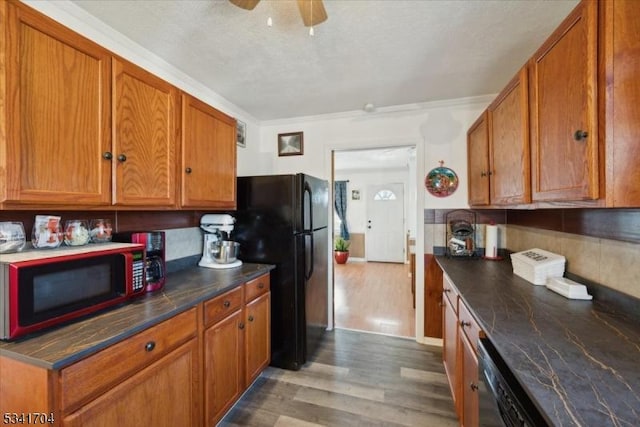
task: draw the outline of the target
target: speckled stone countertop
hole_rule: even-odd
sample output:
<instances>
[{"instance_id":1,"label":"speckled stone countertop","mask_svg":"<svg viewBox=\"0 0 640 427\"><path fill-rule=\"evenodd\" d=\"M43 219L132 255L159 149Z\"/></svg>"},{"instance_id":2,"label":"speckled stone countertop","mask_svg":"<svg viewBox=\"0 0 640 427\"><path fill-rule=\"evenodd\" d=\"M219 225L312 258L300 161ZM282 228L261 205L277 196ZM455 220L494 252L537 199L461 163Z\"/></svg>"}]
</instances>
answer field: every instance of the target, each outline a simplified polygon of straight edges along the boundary
<instances>
[{"instance_id":1,"label":"speckled stone countertop","mask_svg":"<svg viewBox=\"0 0 640 427\"><path fill-rule=\"evenodd\" d=\"M554 426L640 426L640 324L636 313L625 312L617 305L594 296L593 301L569 300L541 286L536 286L513 274L509 256L504 261L460 260L441 256L436 259L459 291L462 299L526 391Z\"/></svg>"},{"instance_id":2,"label":"speckled stone countertop","mask_svg":"<svg viewBox=\"0 0 640 427\"><path fill-rule=\"evenodd\" d=\"M274 266L258 264L244 264L240 267L229 269L212 269L197 267L192 267L168 274L165 286L163 290L148 294L119 306L71 323L26 336L13 342L0 342L0 355L16 359L39 366L52 369L59 369L135 334L232 288L269 272Z\"/></svg>"}]
</instances>

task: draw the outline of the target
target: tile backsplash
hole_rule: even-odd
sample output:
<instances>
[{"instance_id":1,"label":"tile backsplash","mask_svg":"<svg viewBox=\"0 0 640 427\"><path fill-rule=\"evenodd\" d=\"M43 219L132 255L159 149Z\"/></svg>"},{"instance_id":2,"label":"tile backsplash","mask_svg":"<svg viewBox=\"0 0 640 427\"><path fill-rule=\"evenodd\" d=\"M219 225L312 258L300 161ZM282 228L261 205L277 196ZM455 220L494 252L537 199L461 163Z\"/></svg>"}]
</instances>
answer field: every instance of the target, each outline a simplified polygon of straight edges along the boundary
<instances>
[{"instance_id":1,"label":"tile backsplash","mask_svg":"<svg viewBox=\"0 0 640 427\"><path fill-rule=\"evenodd\" d=\"M640 299L640 265L637 261L640 257L640 244L592 237L521 226L509 225L506 229L508 249L515 252L533 248L539 248L563 255L567 260L566 271L594 282Z\"/></svg>"},{"instance_id":2,"label":"tile backsplash","mask_svg":"<svg viewBox=\"0 0 640 427\"><path fill-rule=\"evenodd\" d=\"M202 255L203 239L203 232L197 227L190 227L188 228L183 228L169 229L165 230L166 248L166 260L170 261L196 255Z\"/></svg>"}]
</instances>

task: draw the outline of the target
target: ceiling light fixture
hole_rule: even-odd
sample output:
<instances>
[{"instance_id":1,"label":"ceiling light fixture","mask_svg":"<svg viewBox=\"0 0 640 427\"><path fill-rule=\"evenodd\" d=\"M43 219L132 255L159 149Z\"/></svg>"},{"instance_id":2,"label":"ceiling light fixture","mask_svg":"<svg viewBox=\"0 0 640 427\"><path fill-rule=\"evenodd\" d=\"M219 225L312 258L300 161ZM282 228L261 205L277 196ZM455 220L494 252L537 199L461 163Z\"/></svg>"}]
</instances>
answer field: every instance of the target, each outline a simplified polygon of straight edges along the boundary
<instances>
[{"instance_id":1,"label":"ceiling light fixture","mask_svg":"<svg viewBox=\"0 0 640 427\"><path fill-rule=\"evenodd\" d=\"M325 21L328 17L323 4L323 0L297 0L298 6L303 22L304 26L310 27L309 32L310 37L314 35L314 29L313 27ZM260 1L261 0L229 0L229 2L240 8L247 10L253 10ZM270 16L267 21L267 26L271 26L274 24Z\"/></svg>"}]
</instances>

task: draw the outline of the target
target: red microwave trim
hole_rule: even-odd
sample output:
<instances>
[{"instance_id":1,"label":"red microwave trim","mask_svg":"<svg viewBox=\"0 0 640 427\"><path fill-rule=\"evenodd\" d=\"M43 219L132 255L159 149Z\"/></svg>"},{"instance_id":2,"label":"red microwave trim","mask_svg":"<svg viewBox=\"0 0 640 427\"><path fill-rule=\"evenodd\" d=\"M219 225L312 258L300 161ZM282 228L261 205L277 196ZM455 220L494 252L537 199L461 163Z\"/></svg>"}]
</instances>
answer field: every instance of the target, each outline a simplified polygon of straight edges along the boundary
<instances>
[{"instance_id":1,"label":"red microwave trim","mask_svg":"<svg viewBox=\"0 0 640 427\"><path fill-rule=\"evenodd\" d=\"M90 252L73 254L55 257L40 258L31 260L17 262L9 264L9 323L8 338L11 339L74 319L121 303L135 296L146 293L144 286L139 292L133 292L133 256L132 252L144 250L144 245L136 245L131 247L108 249ZM19 325L18 282L18 275L21 268L30 267L64 261L97 257L111 254L122 254L126 261L127 268L125 272L126 282L124 295L81 309L26 326Z\"/></svg>"}]
</instances>

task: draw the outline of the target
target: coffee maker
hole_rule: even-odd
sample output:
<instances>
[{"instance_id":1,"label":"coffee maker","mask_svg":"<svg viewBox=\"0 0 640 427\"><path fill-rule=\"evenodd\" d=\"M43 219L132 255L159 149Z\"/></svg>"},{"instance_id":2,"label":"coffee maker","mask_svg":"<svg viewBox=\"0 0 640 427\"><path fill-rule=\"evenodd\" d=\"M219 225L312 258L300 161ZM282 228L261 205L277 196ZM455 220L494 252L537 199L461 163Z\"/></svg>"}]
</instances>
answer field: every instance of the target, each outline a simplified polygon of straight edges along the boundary
<instances>
[{"instance_id":1,"label":"coffee maker","mask_svg":"<svg viewBox=\"0 0 640 427\"><path fill-rule=\"evenodd\" d=\"M144 244L146 257L145 266L145 287L147 292L161 290L164 286L166 280L165 241L165 231L130 231L115 233L112 236L112 241L117 242L137 243Z\"/></svg>"},{"instance_id":2,"label":"coffee maker","mask_svg":"<svg viewBox=\"0 0 640 427\"><path fill-rule=\"evenodd\" d=\"M235 218L228 214L206 214L201 217L200 228L204 231L203 250L203 254L198 266L217 269L233 268L242 265L242 261L237 259L239 247L239 243L232 241L229 237L234 228Z\"/></svg>"}]
</instances>

